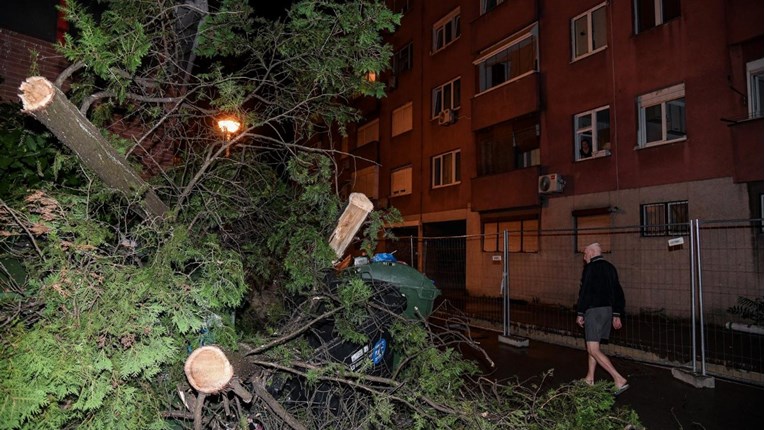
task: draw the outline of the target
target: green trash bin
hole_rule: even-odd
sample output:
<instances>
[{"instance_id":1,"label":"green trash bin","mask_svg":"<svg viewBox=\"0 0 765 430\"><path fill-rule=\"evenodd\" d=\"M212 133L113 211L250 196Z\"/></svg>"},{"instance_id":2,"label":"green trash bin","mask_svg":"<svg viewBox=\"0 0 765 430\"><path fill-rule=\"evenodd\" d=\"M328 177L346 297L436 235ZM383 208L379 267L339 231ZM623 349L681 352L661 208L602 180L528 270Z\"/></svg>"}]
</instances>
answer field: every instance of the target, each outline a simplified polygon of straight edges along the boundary
<instances>
[{"instance_id":1,"label":"green trash bin","mask_svg":"<svg viewBox=\"0 0 765 430\"><path fill-rule=\"evenodd\" d=\"M398 287L400 291L407 299L407 306L402 314L408 318L419 318L417 311L425 319L432 313L434 300L442 293L429 278L410 266L395 262L374 262L347 269L359 275L363 279L368 279L380 281L392 284Z\"/></svg>"}]
</instances>

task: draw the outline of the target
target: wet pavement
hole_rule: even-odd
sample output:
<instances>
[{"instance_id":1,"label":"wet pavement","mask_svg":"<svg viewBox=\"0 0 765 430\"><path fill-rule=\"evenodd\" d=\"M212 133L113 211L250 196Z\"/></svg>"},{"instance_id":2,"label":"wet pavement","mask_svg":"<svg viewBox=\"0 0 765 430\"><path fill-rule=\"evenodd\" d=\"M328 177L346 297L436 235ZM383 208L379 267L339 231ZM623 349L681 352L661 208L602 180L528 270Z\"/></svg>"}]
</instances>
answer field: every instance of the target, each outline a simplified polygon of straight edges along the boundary
<instances>
[{"instance_id":1,"label":"wet pavement","mask_svg":"<svg viewBox=\"0 0 765 430\"><path fill-rule=\"evenodd\" d=\"M630 388L617 398L617 404L629 406L636 411L647 429L718 430L743 429L763 429L765 421L763 417L763 387L715 378L715 388L696 388L674 378L669 368L612 357L613 364L629 380ZM478 341L495 363L494 370L487 369L491 378L502 379L516 377L521 381L532 379L539 383L542 373L550 369L555 369L545 383L554 386L582 378L586 372L586 351L530 340L528 348L516 348L497 341L498 333L473 329L472 334L474 339ZM606 372L598 367L597 380L609 378Z\"/></svg>"}]
</instances>

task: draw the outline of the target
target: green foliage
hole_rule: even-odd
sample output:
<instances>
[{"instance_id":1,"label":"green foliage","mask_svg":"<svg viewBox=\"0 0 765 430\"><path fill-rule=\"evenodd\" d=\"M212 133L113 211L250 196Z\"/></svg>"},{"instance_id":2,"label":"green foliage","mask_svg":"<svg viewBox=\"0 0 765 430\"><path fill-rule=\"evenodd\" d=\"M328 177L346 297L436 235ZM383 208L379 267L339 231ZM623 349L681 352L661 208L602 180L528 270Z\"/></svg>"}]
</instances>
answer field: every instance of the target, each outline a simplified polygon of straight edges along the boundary
<instances>
[{"instance_id":1,"label":"green foliage","mask_svg":"<svg viewBox=\"0 0 765 430\"><path fill-rule=\"evenodd\" d=\"M27 199L25 208L17 208L29 223L45 225L47 232L35 238L43 254L38 264L31 260L25 267L30 273L27 289L45 303L40 320L30 327L16 323L3 333L0 353L0 420L11 428L79 426L85 428L160 428L165 425L160 415L161 402L155 398L173 386L168 373L171 366L178 366L188 348L197 346L202 328L219 344L233 347L236 340L230 327L219 315L225 315L240 303L246 288L241 262L237 255L223 249L214 235L199 234L191 235L183 224L159 229L140 224L118 236L113 229L96 218L81 216L88 213L88 198L69 195L60 198L67 203L66 209L55 197L39 193Z\"/></svg>"},{"instance_id":2,"label":"green foliage","mask_svg":"<svg viewBox=\"0 0 765 430\"><path fill-rule=\"evenodd\" d=\"M31 120L23 117L20 112L21 108L19 104L1 103L0 108L0 169L3 173L3 179L0 183L0 198L6 200L20 197L28 188L32 188L47 181L56 181L65 185L75 185L78 181L77 173L72 166L63 162L64 157L59 151L60 145L53 136Z\"/></svg>"},{"instance_id":3,"label":"green foliage","mask_svg":"<svg viewBox=\"0 0 765 430\"><path fill-rule=\"evenodd\" d=\"M345 340L357 344L365 344L368 340L368 336L357 330L369 316L367 309L367 305L372 295L372 291L370 287L359 278L353 278L348 282L340 285L338 292L340 304L343 308L342 314L336 321L336 328L340 337Z\"/></svg>"},{"instance_id":4,"label":"green foliage","mask_svg":"<svg viewBox=\"0 0 765 430\"><path fill-rule=\"evenodd\" d=\"M579 382L563 385L555 389L549 390L535 402L539 406L533 410L534 420L529 428L533 430L622 430L629 424L637 428L642 428L634 411L614 407L615 399L612 393L613 383L602 381L593 386Z\"/></svg>"}]
</instances>

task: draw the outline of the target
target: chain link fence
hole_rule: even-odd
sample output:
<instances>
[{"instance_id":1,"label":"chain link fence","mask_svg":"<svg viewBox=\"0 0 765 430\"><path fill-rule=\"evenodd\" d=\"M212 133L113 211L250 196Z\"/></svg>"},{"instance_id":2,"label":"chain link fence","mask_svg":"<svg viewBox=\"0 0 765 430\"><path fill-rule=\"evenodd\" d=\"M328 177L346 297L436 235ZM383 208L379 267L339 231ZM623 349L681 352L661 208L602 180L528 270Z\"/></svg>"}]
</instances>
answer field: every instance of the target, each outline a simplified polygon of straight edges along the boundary
<instances>
[{"instance_id":1,"label":"chain link fence","mask_svg":"<svg viewBox=\"0 0 765 430\"><path fill-rule=\"evenodd\" d=\"M763 231L761 219L741 221L698 221L689 228L687 224L652 227L650 231L640 226L603 229L543 230L536 232L533 246L520 245L528 231L508 231L508 242L503 241L504 234L424 238L400 238L398 242L408 244L411 263L432 279L443 294L437 303L442 315L461 311L467 318L503 326L502 282L504 263L503 247L508 246L507 263L508 291L507 308L510 326L565 338L578 343L583 330L575 324L575 309L583 263L581 249L591 242L601 243L605 258L617 267L627 303L624 329L612 333L611 344L620 347L617 354L646 361L696 369L701 362L701 372L762 383L763 361L762 310L763 284ZM498 243L499 247L493 250L487 243ZM677 235L657 234L657 230Z\"/></svg>"}]
</instances>

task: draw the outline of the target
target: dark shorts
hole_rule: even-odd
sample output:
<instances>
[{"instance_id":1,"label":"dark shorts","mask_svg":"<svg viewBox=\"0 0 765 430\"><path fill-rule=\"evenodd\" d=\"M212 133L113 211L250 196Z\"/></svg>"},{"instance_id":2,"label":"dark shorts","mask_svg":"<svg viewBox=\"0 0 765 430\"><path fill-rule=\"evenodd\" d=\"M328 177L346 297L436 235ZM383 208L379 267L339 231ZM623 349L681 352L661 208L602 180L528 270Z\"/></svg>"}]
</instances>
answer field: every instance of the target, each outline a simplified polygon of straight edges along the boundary
<instances>
[{"instance_id":1,"label":"dark shorts","mask_svg":"<svg viewBox=\"0 0 765 430\"><path fill-rule=\"evenodd\" d=\"M612 307L608 306L604 307L591 308L586 311L584 316L585 322L585 340L588 342L605 340L609 339L612 322Z\"/></svg>"}]
</instances>

